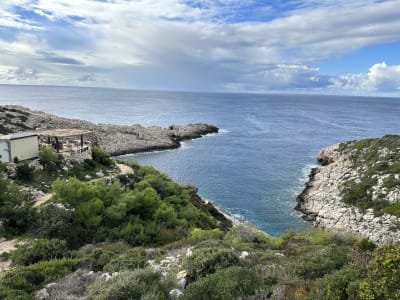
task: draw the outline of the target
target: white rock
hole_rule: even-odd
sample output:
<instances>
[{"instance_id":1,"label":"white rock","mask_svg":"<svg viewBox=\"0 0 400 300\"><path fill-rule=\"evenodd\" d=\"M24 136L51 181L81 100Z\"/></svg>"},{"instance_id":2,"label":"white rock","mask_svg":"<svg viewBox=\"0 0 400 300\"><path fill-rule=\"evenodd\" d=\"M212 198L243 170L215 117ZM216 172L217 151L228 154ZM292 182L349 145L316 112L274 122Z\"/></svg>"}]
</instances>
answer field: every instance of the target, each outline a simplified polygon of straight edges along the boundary
<instances>
[{"instance_id":1,"label":"white rock","mask_svg":"<svg viewBox=\"0 0 400 300\"><path fill-rule=\"evenodd\" d=\"M242 251L240 255L240 258L243 259L247 257L248 255L249 257L249 252L247 251Z\"/></svg>"},{"instance_id":2,"label":"white rock","mask_svg":"<svg viewBox=\"0 0 400 300\"><path fill-rule=\"evenodd\" d=\"M184 294L183 293L181 290L177 289L174 289L169 292L169 297L172 299L176 299Z\"/></svg>"}]
</instances>

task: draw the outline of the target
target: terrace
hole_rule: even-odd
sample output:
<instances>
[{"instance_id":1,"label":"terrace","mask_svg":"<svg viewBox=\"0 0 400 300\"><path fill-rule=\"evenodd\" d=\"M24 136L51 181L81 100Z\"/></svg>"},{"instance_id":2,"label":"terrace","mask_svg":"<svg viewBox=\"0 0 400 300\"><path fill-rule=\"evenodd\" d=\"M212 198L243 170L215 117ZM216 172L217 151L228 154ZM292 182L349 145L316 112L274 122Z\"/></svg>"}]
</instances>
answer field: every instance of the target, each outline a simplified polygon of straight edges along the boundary
<instances>
[{"instance_id":1,"label":"terrace","mask_svg":"<svg viewBox=\"0 0 400 300\"><path fill-rule=\"evenodd\" d=\"M73 158L81 156L91 156L91 142L84 139L84 136L92 133L91 131L76 129L55 129L51 130L38 131L36 132L39 137L40 141L40 147L44 147L49 146L53 147L56 152L62 154L66 158Z\"/></svg>"}]
</instances>

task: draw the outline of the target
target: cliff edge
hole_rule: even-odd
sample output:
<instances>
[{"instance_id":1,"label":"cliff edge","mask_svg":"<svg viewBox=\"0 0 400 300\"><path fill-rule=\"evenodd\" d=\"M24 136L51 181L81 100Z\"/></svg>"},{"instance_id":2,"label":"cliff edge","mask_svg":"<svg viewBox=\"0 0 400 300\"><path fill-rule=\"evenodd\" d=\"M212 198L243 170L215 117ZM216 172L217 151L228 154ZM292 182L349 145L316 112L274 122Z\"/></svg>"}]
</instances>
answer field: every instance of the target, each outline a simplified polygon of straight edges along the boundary
<instances>
[{"instance_id":1,"label":"cliff edge","mask_svg":"<svg viewBox=\"0 0 400 300\"><path fill-rule=\"evenodd\" d=\"M357 235L368 238L379 244L400 241L400 135L387 135L381 138L353 141L332 145L321 150L317 159L322 165L312 169L304 190L297 198L297 210L303 213L303 218L311 222L316 226L351 232Z\"/></svg>"},{"instance_id":2,"label":"cliff edge","mask_svg":"<svg viewBox=\"0 0 400 300\"><path fill-rule=\"evenodd\" d=\"M200 137L210 133L218 133L218 128L211 125L198 123L184 126L176 125L172 125L167 128L162 128L158 126L153 126L145 127L137 124L131 125L96 124L91 122L77 119L70 119L39 111L35 111L21 106L8 105L6 106L0 106L0 134L5 134L18 131L41 129L74 128L88 130L94 133L88 137L92 142L97 144L113 155L118 155L132 153L178 148L181 141Z\"/></svg>"}]
</instances>

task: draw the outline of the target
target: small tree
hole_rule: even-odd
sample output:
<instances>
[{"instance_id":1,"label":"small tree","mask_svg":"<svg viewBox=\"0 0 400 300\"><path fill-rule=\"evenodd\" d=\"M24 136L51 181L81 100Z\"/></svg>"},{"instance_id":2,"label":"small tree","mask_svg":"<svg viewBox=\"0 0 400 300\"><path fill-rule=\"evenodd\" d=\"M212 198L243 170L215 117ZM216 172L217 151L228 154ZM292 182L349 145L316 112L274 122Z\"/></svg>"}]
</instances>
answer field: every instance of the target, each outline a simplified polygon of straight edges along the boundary
<instances>
[{"instance_id":1,"label":"small tree","mask_svg":"<svg viewBox=\"0 0 400 300\"><path fill-rule=\"evenodd\" d=\"M97 146L93 146L92 149L92 154L93 160L101 164L106 166L110 166L113 164L113 160L111 158L110 154L103 149Z\"/></svg>"},{"instance_id":2,"label":"small tree","mask_svg":"<svg viewBox=\"0 0 400 300\"><path fill-rule=\"evenodd\" d=\"M50 147L45 147L40 150L39 155L40 162L46 170L54 170L56 167L61 161L61 157Z\"/></svg>"},{"instance_id":3,"label":"small tree","mask_svg":"<svg viewBox=\"0 0 400 300\"><path fill-rule=\"evenodd\" d=\"M26 181L30 181L33 179L34 175L34 168L32 167L27 163L25 163L17 165L16 170L16 175L19 180Z\"/></svg>"}]
</instances>

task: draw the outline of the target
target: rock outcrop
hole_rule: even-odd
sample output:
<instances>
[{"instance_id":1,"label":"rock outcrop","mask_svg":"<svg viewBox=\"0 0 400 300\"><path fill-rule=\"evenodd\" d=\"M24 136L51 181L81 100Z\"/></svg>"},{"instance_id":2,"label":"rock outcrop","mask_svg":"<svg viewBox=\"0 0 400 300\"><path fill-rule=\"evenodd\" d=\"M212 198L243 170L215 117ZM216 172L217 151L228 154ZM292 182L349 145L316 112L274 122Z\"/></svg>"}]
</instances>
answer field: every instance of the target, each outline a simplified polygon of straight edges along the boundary
<instances>
[{"instance_id":1,"label":"rock outcrop","mask_svg":"<svg viewBox=\"0 0 400 300\"><path fill-rule=\"evenodd\" d=\"M322 166L312 169L304 190L297 198L297 204L296 209L303 213L303 218L317 226L350 232L362 237L368 238L379 244L400 241L400 219L396 213L388 213L388 208L397 205L399 197L398 181L389 189L385 184L385 180L393 175L394 180L399 176L394 168L398 163L397 158L400 153L397 142L400 146L400 136L386 136L381 139L373 139L336 144L322 149L317 158ZM390 145L389 149L385 146L386 142ZM394 174L389 170L395 170Z\"/></svg>"},{"instance_id":2,"label":"rock outcrop","mask_svg":"<svg viewBox=\"0 0 400 300\"><path fill-rule=\"evenodd\" d=\"M172 125L167 128L163 128L156 126L145 127L137 124L133 125L96 124L91 122L77 119L70 119L56 116L45 112L35 111L19 106L0 106L0 133L5 133L25 130L46 129L71 128L84 129L94 132L87 138L91 141L98 144L113 155L118 155L132 153L178 148L181 141L191 139L197 138L210 133L218 133L218 128L214 126L205 124L191 124L184 126Z\"/></svg>"}]
</instances>

